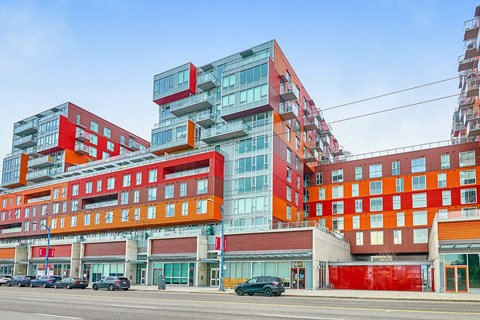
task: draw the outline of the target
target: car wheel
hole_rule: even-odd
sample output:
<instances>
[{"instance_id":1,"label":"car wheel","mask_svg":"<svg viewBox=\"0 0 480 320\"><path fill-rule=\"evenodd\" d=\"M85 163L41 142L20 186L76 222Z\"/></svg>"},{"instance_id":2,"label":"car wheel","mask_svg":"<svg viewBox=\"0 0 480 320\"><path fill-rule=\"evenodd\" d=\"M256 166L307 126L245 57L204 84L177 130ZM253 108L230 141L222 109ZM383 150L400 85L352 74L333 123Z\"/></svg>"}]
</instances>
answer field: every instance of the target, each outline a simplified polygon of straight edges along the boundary
<instances>
[{"instance_id":1,"label":"car wheel","mask_svg":"<svg viewBox=\"0 0 480 320\"><path fill-rule=\"evenodd\" d=\"M55 289L58 289L58 285L56 283L54 286Z\"/></svg>"},{"instance_id":2,"label":"car wheel","mask_svg":"<svg viewBox=\"0 0 480 320\"><path fill-rule=\"evenodd\" d=\"M43 288L47 288L47 283L43 283L42 287L43 285Z\"/></svg>"},{"instance_id":3,"label":"car wheel","mask_svg":"<svg viewBox=\"0 0 480 320\"><path fill-rule=\"evenodd\" d=\"M245 293L243 288L237 288L235 291L237 295L241 296L245 295L243 294Z\"/></svg>"},{"instance_id":4,"label":"car wheel","mask_svg":"<svg viewBox=\"0 0 480 320\"><path fill-rule=\"evenodd\" d=\"M280 296L281 294L281 292L277 292L273 294L276 296Z\"/></svg>"},{"instance_id":5,"label":"car wheel","mask_svg":"<svg viewBox=\"0 0 480 320\"><path fill-rule=\"evenodd\" d=\"M92 287L93 290L98 290L98 287L95 283Z\"/></svg>"},{"instance_id":6,"label":"car wheel","mask_svg":"<svg viewBox=\"0 0 480 320\"><path fill-rule=\"evenodd\" d=\"M115 289L113 284L110 284L108 287L108 291L114 291Z\"/></svg>"},{"instance_id":7,"label":"car wheel","mask_svg":"<svg viewBox=\"0 0 480 320\"><path fill-rule=\"evenodd\" d=\"M34 286L34 284L32 283L30 283L30 287L33 288Z\"/></svg>"},{"instance_id":8,"label":"car wheel","mask_svg":"<svg viewBox=\"0 0 480 320\"><path fill-rule=\"evenodd\" d=\"M272 289L267 287L267 288L264 289L264 295L269 297L272 296L273 292Z\"/></svg>"},{"instance_id":9,"label":"car wheel","mask_svg":"<svg viewBox=\"0 0 480 320\"><path fill-rule=\"evenodd\" d=\"M69 284L65 287L68 289L72 289L72 288Z\"/></svg>"},{"instance_id":10,"label":"car wheel","mask_svg":"<svg viewBox=\"0 0 480 320\"><path fill-rule=\"evenodd\" d=\"M123 288L124 291L128 291L130 289L128 288Z\"/></svg>"},{"instance_id":11,"label":"car wheel","mask_svg":"<svg viewBox=\"0 0 480 320\"><path fill-rule=\"evenodd\" d=\"M253 293L248 293L249 296L253 296L255 294Z\"/></svg>"},{"instance_id":12,"label":"car wheel","mask_svg":"<svg viewBox=\"0 0 480 320\"><path fill-rule=\"evenodd\" d=\"M12 283L8 282L6 283L7 287L10 287L12 285L10 284Z\"/></svg>"},{"instance_id":13,"label":"car wheel","mask_svg":"<svg viewBox=\"0 0 480 320\"><path fill-rule=\"evenodd\" d=\"M21 282L17 282L17 286L20 287L22 287L22 283Z\"/></svg>"}]
</instances>

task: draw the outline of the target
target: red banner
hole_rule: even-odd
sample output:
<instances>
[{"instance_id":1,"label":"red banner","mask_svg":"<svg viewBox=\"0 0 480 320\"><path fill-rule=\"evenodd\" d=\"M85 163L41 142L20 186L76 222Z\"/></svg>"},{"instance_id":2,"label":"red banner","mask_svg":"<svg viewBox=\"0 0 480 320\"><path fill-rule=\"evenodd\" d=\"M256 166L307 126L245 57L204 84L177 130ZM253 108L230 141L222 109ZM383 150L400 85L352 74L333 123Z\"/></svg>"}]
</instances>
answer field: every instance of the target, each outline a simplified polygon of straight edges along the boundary
<instances>
[{"instance_id":1,"label":"red banner","mask_svg":"<svg viewBox=\"0 0 480 320\"><path fill-rule=\"evenodd\" d=\"M46 257L46 253L47 251L46 247L42 247L44 248L39 248L39 257ZM49 252L48 257L54 257L55 255L55 249L49 248Z\"/></svg>"},{"instance_id":2,"label":"red banner","mask_svg":"<svg viewBox=\"0 0 480 320\"><path fill-rule=\"evenodd\" d=\"M221 237L216 237L215 240L215 250L221 250ZM224 238L224 251L228 250L227 249L227 245L226 238Z\"/></svg>"}]
</instances>

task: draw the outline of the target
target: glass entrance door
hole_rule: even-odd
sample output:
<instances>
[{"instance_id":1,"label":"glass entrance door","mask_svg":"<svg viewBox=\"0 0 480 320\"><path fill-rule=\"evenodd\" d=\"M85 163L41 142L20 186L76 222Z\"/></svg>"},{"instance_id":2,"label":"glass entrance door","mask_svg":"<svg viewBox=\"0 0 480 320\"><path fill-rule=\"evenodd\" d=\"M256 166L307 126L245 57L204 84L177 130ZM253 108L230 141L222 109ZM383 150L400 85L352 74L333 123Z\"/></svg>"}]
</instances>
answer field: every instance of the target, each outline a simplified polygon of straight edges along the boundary
<instances>
[{"instance_id":1,"label":"glass entrance door","mask_svg":"<svg viewBox=\"0 0 480 320\"><path fill-rule=\"evenodd\" d=\"M140 271L140 285L145 285L146 283L146 269L142 268Z\"/></svg>"},{"instance_id":2,"label":"glass entrance door","mask_svg":"<svg viewBox=\"0 0 480 320\"><path fill-rule=\"evenodd\" d=\"M305 289L305 268L291 268L291 288L294 289Z\"/></svg>"},{"instance_id":3,"label":"glass entrance door","mask_svg":"<svg viewBox=\"0 0 480 320\"><path fill-rule=\"evenodd\" d=\"M212 268L210 274L210 286L217 287L219 286L219 268Z\"/></svg>"},{"instance_id":4,"label":"glass entrance door","mask_svg":"<svg viewBox=\"0 0 480 320\"><path fill-rule=\"evenodd\" d=\"M468 266L445 266L445 291L450 292L468 292L469 288L468 287Z\"/></svg>"}]
</instances>

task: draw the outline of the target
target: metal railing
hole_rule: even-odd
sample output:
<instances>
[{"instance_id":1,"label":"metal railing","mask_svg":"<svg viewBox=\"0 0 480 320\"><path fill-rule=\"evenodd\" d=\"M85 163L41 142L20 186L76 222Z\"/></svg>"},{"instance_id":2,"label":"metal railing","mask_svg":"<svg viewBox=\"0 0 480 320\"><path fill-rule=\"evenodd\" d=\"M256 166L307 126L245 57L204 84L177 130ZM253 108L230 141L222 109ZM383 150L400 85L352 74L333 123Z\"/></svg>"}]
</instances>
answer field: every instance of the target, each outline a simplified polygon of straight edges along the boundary
<instances>
[{"instance_id":1,"label":"metal railing","mask_svg":"<svg viewBox=\"0 0 480 320\"><path fill-rule=\"evenodd\" d=\"M435 220L442 221L460 219L480 218L480 209L476 208L467 208L463 210L449 211L440 211L435 214Z\"/></svg>"}]
</instances>

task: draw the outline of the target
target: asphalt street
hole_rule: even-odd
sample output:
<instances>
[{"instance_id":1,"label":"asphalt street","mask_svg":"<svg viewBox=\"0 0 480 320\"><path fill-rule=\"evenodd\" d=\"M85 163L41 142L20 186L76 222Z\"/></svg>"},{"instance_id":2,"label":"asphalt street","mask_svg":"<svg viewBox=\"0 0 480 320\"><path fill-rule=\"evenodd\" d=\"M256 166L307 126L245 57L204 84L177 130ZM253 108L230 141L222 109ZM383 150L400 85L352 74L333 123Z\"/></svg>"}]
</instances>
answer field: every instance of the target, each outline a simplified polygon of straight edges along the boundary
<instances>
[{"instance_id":1,"label":"asphalt street","mask_svg":"<svg viewBox=\"0 0 480 320\"><path fill-rule=\"evenodd\" d=\"M170 292L122 291L94 291L90 289L80 290L4 287L0 287L0 320L44 320L51 319L60 320L64 319L77 320L119 320L185 319L265 319L346 320L351 319L429 319L433 320L456 319L480 320L480 304L472 302L412 301L362 299L337 299L313 297L290 297L286 295L280 297L248 296L239 297L233 294L213 294Z\"/></svg>"}]
</instances>

